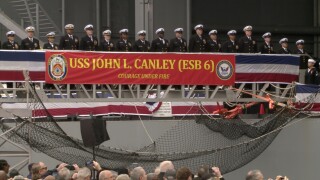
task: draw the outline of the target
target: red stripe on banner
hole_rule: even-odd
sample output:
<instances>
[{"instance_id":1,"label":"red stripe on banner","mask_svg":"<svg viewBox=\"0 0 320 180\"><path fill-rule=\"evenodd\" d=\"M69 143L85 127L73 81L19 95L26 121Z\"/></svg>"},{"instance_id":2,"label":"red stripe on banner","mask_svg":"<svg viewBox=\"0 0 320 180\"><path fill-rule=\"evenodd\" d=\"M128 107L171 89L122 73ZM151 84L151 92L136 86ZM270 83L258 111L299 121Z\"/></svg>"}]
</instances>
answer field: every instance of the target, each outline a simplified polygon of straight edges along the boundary
<instances>
[{"instance_id":1,"label":"red stripe on banner","mask_svg":"<svg viewBox=\"0 0 320 180\"><path fill-rule=\"evenodd\" d=\"M315 103L309 107L311 107L311 110L310 108L306 108L305 111L311 111L318 112L316 111L320 112L320 103ZM300 109L304 108L307 104L308 103L296 103L295 106L296 108Z\"/></svg>"},{"instance_id":2,"label":"red stripe on banner","mask_svg":"<svg viewBox=\"0 0 320 180\"><path fill-rule=\"evenodd\" d=\"M24 81L25 79L22 71L0 71L0 81ZM30 77L32 81L44 81L45 79L45 74L44 70L43 72L34 71L30 71L29 74Z\"/></svg>"},{"instance_id":3,"label":"red stripe on banner","mask_svg":"<svg viewBox=\"0 0 320 180\"><path fill-rule=\"evenodd\" d=\"M235 79L236 77L236 82L264 82L268 81L273 82L285 82L290 83L298 80L298 75L285 74L269 73L237 73Z\"/></svg>"},{"instance_id":4,"label":"red stripe on banner","mask_svg":"<svg viewBox=\"0 0 320 180\"><path fill-rule=\"evenodd\" d=\"M111 114L113 113L118 114L141 114L152 115L152 112L149 111L147 107L143 106L126 106L111 105L107 106L95 107L90 108L86 107L80 108L65 108L47 109L49 113L53 116L57 116L78 115L86 115ZM206 114L208 113L202 111L199 106L172 106L172 113L173 115L180 114ZM219 108L215 105L206 105L208 106L203 106L206 111L210 114L215 110ZM35 110L33 115L36 116L46 116L46 113L42 110Z\"/></svg>"}]
</instances>

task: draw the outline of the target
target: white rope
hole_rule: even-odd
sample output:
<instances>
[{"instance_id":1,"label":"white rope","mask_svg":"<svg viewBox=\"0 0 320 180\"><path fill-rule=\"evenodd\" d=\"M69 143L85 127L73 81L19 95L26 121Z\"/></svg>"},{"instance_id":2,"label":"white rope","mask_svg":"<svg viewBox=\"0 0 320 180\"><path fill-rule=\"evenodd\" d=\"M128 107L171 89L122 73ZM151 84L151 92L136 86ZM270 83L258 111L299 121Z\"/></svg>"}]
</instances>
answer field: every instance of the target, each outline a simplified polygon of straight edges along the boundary
<instances>
[{"instance_id":1,"label":"white rope","mask_svg":"<svg viewBox=\"0 0 320 180\"><path fill-rule=\"evenodd\" d=\"M143 128L144 128L144 130L151 142L154 143L154 141L150 134L149 133L143 121L142 120L141 115L139 113L136 105L134 105L135 108L141 123Z\"/></svg>"},{"instance_id":2,"label":"white rope","mask_svg":"<svg viewBox=\"0 0 320 180\"><path fill-rule=\"evenodd\" d=\"M289 89L291 89L295 87L296 86L292 83L291 82L291 86L284 88L282 88L271 83L270 84L270 85L278 89L284 90Z\"/></svg>"}]
</instances>

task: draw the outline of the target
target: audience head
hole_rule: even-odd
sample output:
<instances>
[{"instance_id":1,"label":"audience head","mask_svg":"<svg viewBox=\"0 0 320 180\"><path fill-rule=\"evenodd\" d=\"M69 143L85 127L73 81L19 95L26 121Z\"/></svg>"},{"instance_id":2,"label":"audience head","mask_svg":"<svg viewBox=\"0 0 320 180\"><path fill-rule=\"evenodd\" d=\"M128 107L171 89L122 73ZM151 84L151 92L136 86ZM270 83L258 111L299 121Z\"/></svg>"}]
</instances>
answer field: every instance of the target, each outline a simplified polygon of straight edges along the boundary
<instances>
[{"instance_id":1,"label":"audience head","mask_svg":"<svg viewBox=\"0 0 320 180\"><path fill-rule=\"evenodd\" d=\"M7 175L9 172L9 170L10 166L7 161L2 159L1 161L0 159L0 170L5 172Z\"/></svg>"},{"instance_id":2,"label":"audience head","mask_svg":"<svg viewBox=\"0 0 320 180\"><path fill-rule=\"evenodd\" d=\"M9 177L11 178L15 178L13 177L20 175L18 170L14 169L12 169L9 173Z\"/></svg>"},{"instance_id":3,"label":"audience head","mask_svg":"<svg viewBox=\"0 0 320 180\"><path fill-rule=\"evenodd\" d=\"M35 163L32 165L31 172L31 178L32 180L36 180L41 179L41 173L40 175L41 167L39 163Z\"/></svg>"},{"instance_id":4,"label":"audience head","mask_svg":"<svg viewBox=\"0 0 320 180\"><path fill-rule=\"evenodd\" d=\"M7 173L5 171L1 170L0 171L0 180L7 180Z\"/></svg>"},{"instance_id":5,"label":"audience head","mask_svg":"<svg viewBox=\"0 0 320 180\"><path fill-rule=\"evenodd\" d=\"M112 172L108 170L103 170L105 171L101 171L99 175L99 180L115 180L115 178Z\"/></svg>"},{"instance_id":6,"label":"audience head","mask_svg":"<svg viewBox=\"0 0 320 180\"><path fill-rule=\"evenodd\" d=\"M246 180L263 180L264 178L264 177L261 171L259 170L252 170L250 171L249 171L246 177Z\"/></svg>"},{"instance_id":7,"label":"audience head","mask_svg":"<svg viewBox=\"0 0 320 180\"><path fill-rule=\"evenodd\" d=\"M130 177L126 174L122 174L120 175L115 179L118 180L130 180Z\"/></svg>"},{"instance_id":8,"label":"audience head","mask_svg":"<svg viewBox=\"0 0 320 180\"><path fill-rule=\"evenodd\" d=\"M61 169L58 173L59 180L70 180L71 178L71 174L70 170L64 167L64 168Z\"/></svg>"},{"instance_id":9,"label":"audience head","mask_svg":"<svg viewBox=\"0 0 320 180\"><path fill-rule=\"evenodd\" d=\"M131 180L146 180L146 174L145 170L141 167L138 167L134 168L131 172Z\"/></svg>"},{"instance_id":10,"label":"audience head","mask_svg":"<svg viewBox=\"0 0 320 180\"><path fill-rule=\"evenodd\" d=\"M55 176L49 175L43 179L46 180L55 180L57 178L53 177Z\"/></svg>"},{"instance_id":11,"label":"audience head","mask_svg":"<svg viewBox=\"0 0 320 180\"><path fill-rule=\"evenodd\" d=\"M164 175L164 179L167 180L175 180L176 178L176 171L174 169L170 169L166 171Z\"/></svg>"},{"instance_id":12,"label":"audience head","mask_svg":"<svg viewBox=\"0 0 320 180\"><path fill-rule=\"evenodd\" d=\"M160 172L164 172L164 173L168 170L170 170L168 169L174 170L174 166L172 162L173 161L165 161L161 162L159 166L160 170Z\"/></svg>"},{"instance_id":13,"label":"audience head","mask_svg":"<svg viewBox=\"0 0 320 180\"><path fill-rule=\"evenodd\" d=\"M192 174L190 170L186 167L183 167L179 169L176 174L176 179L179 180L192 180Z\"/></svg>"},{"instance_id":14,"label":"audience head","mask_svg":"<svg viewBox=\"0 0 320 180\"><path fill-rule=\"evenodd\" d=\"M158 176L157 178L158 175L155 173L151 173L147 174L147 180L158 180Z\"/></svg>"},{"instance_id":15,"label":"audience head","mask_svg":"<svg viewBox=\"0 0 320 180\"><path fill-rule=\"evenodd\" d=\"M40 172L39 172L41 176L42 176L46 175L48 170L46 165L42 162L39 162L40 168Z\"/></svg>"},{"instance_id":16,"label":"audience head","mask_svg":"<svg viewBox=\"0 0 320 180\"><path fill-rule=\"evenodd\" d=\"M85 167L84 168L80 168L80 169L77 175L77 180L90 180L91 176L91 172L89 168Z\"/></svg>"}]
</instances>

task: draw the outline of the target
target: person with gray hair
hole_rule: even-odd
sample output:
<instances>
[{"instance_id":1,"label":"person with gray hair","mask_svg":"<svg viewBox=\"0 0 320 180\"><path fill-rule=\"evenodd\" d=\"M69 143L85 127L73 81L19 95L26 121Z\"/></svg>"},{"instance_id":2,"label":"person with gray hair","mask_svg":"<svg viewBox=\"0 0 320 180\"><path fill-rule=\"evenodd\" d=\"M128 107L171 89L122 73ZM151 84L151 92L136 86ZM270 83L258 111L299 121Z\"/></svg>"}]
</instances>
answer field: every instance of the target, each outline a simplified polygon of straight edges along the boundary
<instances>
[{"instance_id":1,"label":"person with gray hair","mask_svg":"<svg viewBox=\"0 0 320 180\"><path fill-rule=\"evenodd\" d=\"M131 173L131 180L146 180L147 178L146 179L146 174L145 170L141 167L140 166L135 168L134 168Z\"/></svg>"},{"instance_id":2,"label":"person with gray hair","mask_svg":"<svg viewBox=\"0 0 320 180\"><path fill-rule=\"evenodd\" d=\"M158 176L158 178L159 180L163 180L164 178L164 174L169 170L174 170L174 166L172 162L173 161L164 161L162 162L161 162L159 166L160 172Z\"/></svg>"},{"instance_id":3,"label":"person with gray hair","mask_svg":"<svg viewBox=\"0 0 320 180\"><path fill-rule=\"evenodd\" d=\"M77 180L90 180L91 176L91 172L89 168L85 167L84 168L80 168L79 172L77 174Z\"/></svg>"},{"instance_id":4,"label":"person with gray hair","mask_svg":"<svg viewBox=\"0 0 320 180\"><path fill-rule=\"evenodd\" d=\"M104 170L100 172L99 176L99 180L115 180L115 176L114 175L111 171L107 170Z\"/></svg>"},{"instance_id":5,"label":"person with gray hair","mask_svg":"<svg viewBox=\"0 0 320 180\"><path fill-rule=\"evenodd\" d=\"M151 173L147 174L147 180L156 180L159 178L156 176L159 176L155 173Z\"/></svg>"},{"instance_id":6,"label":"person with gray hair","mask_svg":"<svg viewBox=\"0 0 320 180\"><path fill-rule=\"evenodd\" d=\"M259 170L253 170L249 171L246 177L246 180L264 180L264 177L261 171Z\"/></svg>"},{"instance_id":7,"label":"person with gray hair","mask_svg":"<svg viewBox=\"0 0 320 180\"><path fill-rule=\"evenodd\" d=\"M115 179L118 180L130 180L130 177L126 174L122 174L120 175Z\"/></svg>"},{"instance_id":8,"label":"person with gray hair","mask_svg":"<svg viewBox=\"0 0 320 180\"><path fill-rule=\"evenodd\" d=\"M58 178L56 179L61 180L70 180L71 178L71 174L70 170L64 167L65 168L63 168L59 171L58 172Z\"/></svg>"}]
</instances>

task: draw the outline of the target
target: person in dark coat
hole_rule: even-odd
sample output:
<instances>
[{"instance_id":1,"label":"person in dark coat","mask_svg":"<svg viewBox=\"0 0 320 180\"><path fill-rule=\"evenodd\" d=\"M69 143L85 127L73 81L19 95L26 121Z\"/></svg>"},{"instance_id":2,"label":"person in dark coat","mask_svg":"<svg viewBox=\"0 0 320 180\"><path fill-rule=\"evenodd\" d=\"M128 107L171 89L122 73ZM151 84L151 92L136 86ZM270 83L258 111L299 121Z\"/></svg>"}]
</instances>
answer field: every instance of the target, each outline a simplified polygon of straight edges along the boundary
<instances>
[{"instance_id":1,"label":"person in dark coat","mask_svg":"<svg viewBox=\"0 0 320 180\"><path fill-rule=\"evenodd\" d=\"M177 28L174 30L175 34L175 38L171 39L169 45L169 51L172 52L187 52L187 44L186 40L182 37L183 35L183 28Z\"/></svg>"},{"instance_id":2,"label":"person in dark coat","mask_svg":"<svg viewBox=\"0 0 320 180\"><path fill-rule=\"evenodd\" d=\"M238 43L236 39L236 33L238 33L234 30L231 30L227 33L229 37L229 40L223 43L222 48L222 52L229 53L237 53L239 49L239 47Z\"/></svg>"},{"instance_id":3,"label":"person in dark coat","mask_svg":"<svg viewBox=\"0 0 320 180\"><path fill-rule=\"evenodd\" d=\"M154 39L151 44L151 50L149 51L154 52L168 52L169 48L169 41L166 39L164 39L164 35L165 31L164 28L161 28L157 29L155 33L157 34L158 38Z\"/></svg>"},{"instance_id":4,"label":"person in dark coat","mask_svg":"<svg viewBox=\"0 0 320 180\"><path fill-rule=\"evenodd\" d=\"M58 50L58 45L54 43L55 39L55 33L53 32L51 32L46 35L46 36L48 40L48 42L43 45L43 49Z\"/></svg>"},{"instance_id":5,"label":"person in dark coat","mask_svg":"<svg viewBox=\"0 0 320 180\"><path fill-rule=\"evenodd\" d=\"M272 54L276 53L274 51L273 44L271 42L271 34L272 33L268 32L262 35L263 40L264 38L264 42L259 48L259 52L262 54Z\"/></svg>"},{"instance_id":6,"label":"person in dark coat","mask_svg":"<svg viewBox=\"0 0 320 180\"><path fill-rule=\"evenodd\" d=\"M277 53L280 54L290 54L292 53L290 49L288 49L288 39L286 38L282 38L279 42L279 43L281 46L281 47L278 51Z\"/></svg>"},{"instance_id":7,"label":"person in dark coat","mask_svg":"<svg viewBox=\"0 0 320 180\"><path fill-rule=\"evenodd\" d=\"M221 46L222 46L220 41L219 41L217 37L217 32L218 34L217 30L211 30L209 33L209 35L210 39L209 39L207 44L208 50L208 52L221 52Z\"/></svg>"},{"instance_id":8,"label":"person in dark coat","mask_svg":"<svg viewBox=\"0 0 320 180\"><path fill-rule=\"evenodd\" d=\"M100 45L99 50L102 51L114 51L115 49L115 45L111 40L111 30L105 30L104 32L103 30L103 34L102 32L104 38L100 43Z\"/></svg>"},{"instance_id":9,"label":"person in dark coat","mask_svg":"<svg viewBox=\"0 0 320 180\"><path fill-rule=\"evenodd\" d=\"M66 34L60 38L59 45L59 49L62 50L78 50L79 48L79 42L80 42L78 37L73 34L74 32L74 25L72 24L69 24L65 25Z\"/></svg>"},{"instance_id":10,"label":"person in dark coat","mask_svg":"<svg viewBox=\"0 0 320 180\"><path fill-rule=\"evenodd\" d=\"M199 24L195 26L194 29L196 32L196 34L191 37L189 41L189 52L206 52L207 48L207 40L205 36L203 34L203 25L201 24Z\"/></svg>"},{"instance_id":11,"label":"person in dark coat","mask_svg":"<svg viewBox=\"0 0 320 180\"><path fill-rule=\"evenodd\" d=\"M2 47L2 49L9 50L17 50L19 49L19 45L15 40L15 31L9 31L6 33L7 39L7 41L3 42Z\"/></svg>"},{"instance_id":12,"label":"person in dark coat","mask_svg":"<svg viewBox=\"0 0 320 180\"><path fill-rule=\"evenodd\" d=\"M315 60L311 59L309 59L308 62L308 68L305 73L305 84L313 84L317 85L319 82L318 78L319 80L318 72L314 66L316 62Z\"/></svg>"},{"instance_id":13,"label":"person in dark coat","mask_svg":"<svg viewBox=\"0 0 320 180\"><path fill-rule=\"evenodd\" d=\"M257 42L252 36L252 26L247 26L242 30L245 32L245 36L240 38L239 41L239 52L242 53L256 53L257 51Z\"/></svg>"},{"instance_id":14,"label":"person in dark coat","mask_svg":"<svg viewBox=\"0 0 320 180\"><path fill-rule=\"evenodd\" d=\"M98 45L98 41L97 37L93 35L93 25L89 24L85 26L84 30L86 33L86 35L85 36L81 38L80 43L79 49L81 50L90 51L97 51L99 47Z\"/></svg>"},{"instance_id":15,"label":"person in dark coat","mask_svg":"<svg viewBox=\"0 0 320 180\"><path fill-rule=\"evenodd\" d=\"M123 29L119 31L120 36L120 40L117 43L116 47L116 51L120 51L125 52L132 51L132 44L128 39L128 31L129 33L128 29Z\"/></svg>"},{"instance_id":16,"label":"person in dark coat","mask_svg":"<svg viewBox=\"0 0 320 180\"><path fill-rule=\"evenodd\" d=\"M136 40L133 46L133 51L138 52L149 52L150 48L150 42L145 39L146 35L146 31L144 30L142 30L137 33L138 37L138 38L137 42Z\"/></svg>"},{"instance_id":17,"label":"person in dark coat","mask_svg":"<svg viewBox=\"0 0 320 180\"><path fill-rule=\"evenodd\" d=\"M27 31L28 37L22 40L21 43L21 49L24 50L35 50L40 49L40 47L39 40L35 38L34 39L34 34L35 28L31 26L30 26L25 29L26 33Z\"/></svg>"},{"instance_id":18,"label":"person in dark coat","mask_svg":"<svg viewBox=\"0 0 320 180\"><path fill-rule=\"evenodd\" d=\"M302 39L301 39L297 41L296 42L297 49L293 52L295 53L293 54L306 55L308 54L306 50L304 49L304 45L305 41ZM306 56L300 56L300 69L307 69L308 67L308 57Z\"/></svg>"}]
</instances>

